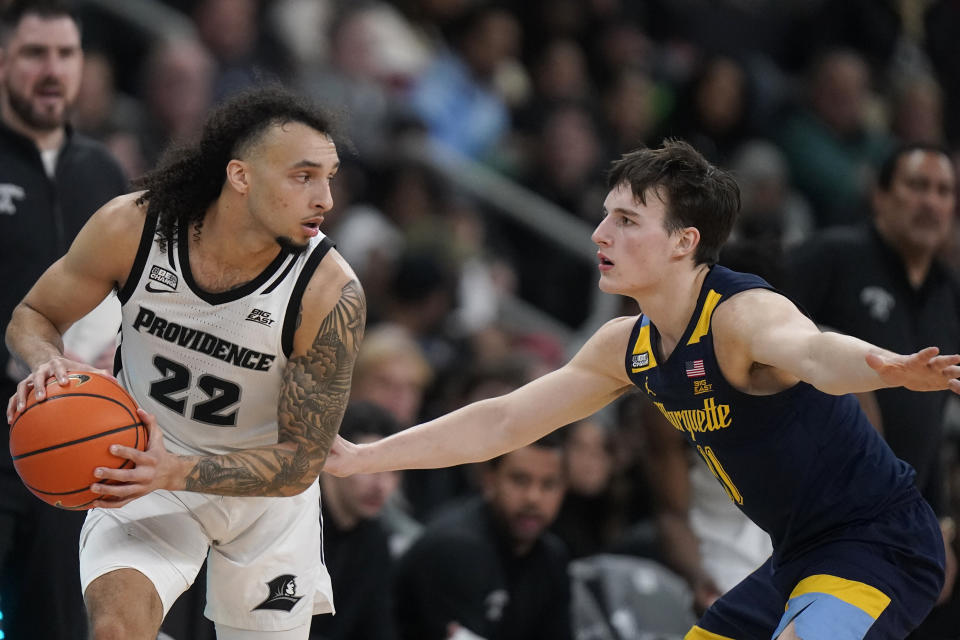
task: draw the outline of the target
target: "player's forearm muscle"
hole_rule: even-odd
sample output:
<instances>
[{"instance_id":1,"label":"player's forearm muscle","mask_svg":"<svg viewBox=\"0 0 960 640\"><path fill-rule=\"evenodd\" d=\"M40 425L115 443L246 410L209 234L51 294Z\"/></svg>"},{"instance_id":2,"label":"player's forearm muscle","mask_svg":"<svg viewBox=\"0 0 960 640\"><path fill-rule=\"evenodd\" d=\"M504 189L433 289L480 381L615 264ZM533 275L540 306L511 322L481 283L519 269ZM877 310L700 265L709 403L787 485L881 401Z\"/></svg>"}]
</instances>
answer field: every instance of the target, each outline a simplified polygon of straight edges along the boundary
<instances>
[{"instance_id":1,"label":"player's forearm muscle","mask_svg":"<svg viewBox=\"0 0 960 640\"><path fill-rule=\"evenodd\" d=\"M226 455L197 458L187 474L185 489L222 495L293 495L306 489L316 478L322 468L338 430L348 399L353 366L364 332L366 309L364 296L358 283L351 281L343 288L339 302L322 322L315 339L306 353L291 358L286 366L279 402L279 444L273 447L259 448Z\"/></svg>"},{"instance_id":2,"label":"player's forearm muscle","mask_svg":"<svg viewBox=\"0 0 960 640\"><path fill-rule=\"evenodd\" d=\"M61 355L63 350L62 336L50 320L42 314L22 301L15 308L6 332L6 343L10 352L20 358L32 370L49 359Z\"/></svg>"},{"instance_id":3,"label":"player's forearm muscle","mask_svg":"<svg viewBox=\"0 0 960 640\"><path fill-rule=\"evenodd\" d=\"M870 391L888 386L880 378L865 362L866 353L890 353L861 340L848 335L831 332L825 332L812 337L808 344L808 359L802 361L806 366L801 378L822 391L837 395Z\"/></svg>"}]
</instances>

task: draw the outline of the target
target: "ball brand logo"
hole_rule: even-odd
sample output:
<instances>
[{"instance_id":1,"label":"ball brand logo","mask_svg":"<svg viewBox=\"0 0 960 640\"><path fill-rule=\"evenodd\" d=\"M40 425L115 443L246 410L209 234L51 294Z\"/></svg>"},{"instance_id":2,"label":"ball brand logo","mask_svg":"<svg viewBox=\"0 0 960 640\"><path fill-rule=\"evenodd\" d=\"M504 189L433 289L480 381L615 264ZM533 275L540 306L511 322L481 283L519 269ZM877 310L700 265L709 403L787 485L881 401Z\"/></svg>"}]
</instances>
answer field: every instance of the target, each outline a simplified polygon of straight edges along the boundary
<instances>
[{"instance_id":1,"label":"ball brand logo","mask_svg":"<svg viewBox=\"0 0 960 640\"><path fill-rule=\"evenodd\" d=\"M283 574L266 583L269 590L269 596L252 610L279 610L290 612L295 605L303 596L296 595L296 584L295 580L296 576L289 574Z\"/></svg>"},{"instance_id":2,"label":"ball brand logo","mask_svg":"<svg viewBox=\"0 0 960 640\"><path fill-rule=\"evenodd\" d=\"M89 375L80 373L73 373L68 376L69 379L77 380L76 386L82 385L88 382L92 378Z\"/></svg>"}]
</instances>

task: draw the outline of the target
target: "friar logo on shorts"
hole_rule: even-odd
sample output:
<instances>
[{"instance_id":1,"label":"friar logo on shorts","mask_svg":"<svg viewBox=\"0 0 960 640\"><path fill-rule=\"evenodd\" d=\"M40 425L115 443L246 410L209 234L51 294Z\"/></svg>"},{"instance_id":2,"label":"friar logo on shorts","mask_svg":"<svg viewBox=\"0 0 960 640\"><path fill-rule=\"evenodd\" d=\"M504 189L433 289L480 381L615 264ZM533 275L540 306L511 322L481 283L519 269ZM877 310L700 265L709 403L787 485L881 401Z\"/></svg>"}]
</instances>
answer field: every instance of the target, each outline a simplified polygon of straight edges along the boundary
<instances>
[{"instance_id":1,"label":"friar logo on shorts","mask_svg":"<svg viewBox=\"0 0 960 640\"><path fill-rule=\"evenodd\" d=\"M296 584L295 580L296 576L288 574L283 574L266 583L269 590L269 596L252 610L279 610L290 612L295 605L303 596L296 595Z\"/></svg>"}]
</instances>

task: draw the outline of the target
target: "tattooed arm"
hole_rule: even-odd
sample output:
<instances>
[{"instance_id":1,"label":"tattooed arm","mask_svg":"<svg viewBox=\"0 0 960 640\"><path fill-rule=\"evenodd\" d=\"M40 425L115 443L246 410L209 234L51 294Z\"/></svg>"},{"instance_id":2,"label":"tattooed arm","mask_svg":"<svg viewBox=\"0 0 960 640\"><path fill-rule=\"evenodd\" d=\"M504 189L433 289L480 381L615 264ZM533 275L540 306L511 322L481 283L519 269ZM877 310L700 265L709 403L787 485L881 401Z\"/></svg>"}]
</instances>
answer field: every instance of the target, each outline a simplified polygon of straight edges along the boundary
<instances>
[{"instance_id":1,"label":"tattooed arm","mask_svg":"<svg viewBox=\"0 0 960 640\"><path fill-rule=\"evenodd\" d=\"M307 312L301 307L293 353L284 370L279 405L279 444L275 447L225 455L199 458L186 477L185 490L226 495L293 495L306 489L317 477L323 466L337 432L348 400L353 367L363 334L365 321L365 300L359 282L351 280L342 286L338 302L321 322L317 331L310 331L312 323L303 321ZM298 351L297 344L307 332L313 336L311 345Z\"/></svg>"},{"instance_id":2,"label":"tattooed arm","mask_svg":"<svg viewBox=\"0 0 960 640\"><path fill-rule=\"evenodd\" d=\"M289 496L302 492L314 482L324 465L347 404L353 368L365 327L366 305L363 292L354 274L338 254L331 250L332 259L321 264L304 294L291 356L283 372L278 411L279 437L276 445L213 456L176 456L166 452L162 444L162 433L151 416L140 413L150 432L147 452L122 447L118 454L135 462L136 468L128 470L108 470L99 477L125 482L119 485L96 484L93 489L112 499L98 501L96 506L116 507L157 488L192 491L231 496Z\"/></svg>"}]
</instances>

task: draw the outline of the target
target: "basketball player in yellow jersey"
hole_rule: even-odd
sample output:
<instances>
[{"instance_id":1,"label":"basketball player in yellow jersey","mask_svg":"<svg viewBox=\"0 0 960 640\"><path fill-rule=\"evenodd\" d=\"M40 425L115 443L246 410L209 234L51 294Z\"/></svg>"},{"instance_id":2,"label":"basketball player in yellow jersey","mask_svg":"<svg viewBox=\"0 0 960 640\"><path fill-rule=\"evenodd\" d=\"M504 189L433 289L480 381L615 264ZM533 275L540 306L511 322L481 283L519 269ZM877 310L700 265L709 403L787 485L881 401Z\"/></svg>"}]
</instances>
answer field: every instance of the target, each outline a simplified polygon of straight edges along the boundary
<instances>
[{"instance_id":1,"label":"basketball player in yellow jersey","mask_svg":"<svg viewBox=\"0 0 960 640\"><path fill-rule=\"evenodd\" d=\"M960 355L941 355L932 347L911 355L895 354L848 336L821 332L793 303L755 275L734 272L714 263L739 209L739 191L732 177L711 165L688 144L669 140L662 149L635 151L612 164L603 219L594 232L602 290L635 298L643 314L611 320L594 334L568 364L507 395L478 402L375 443L356 445L338 439L325 470L339 475L400 469L438 467L485 460L531 443L552 430L591 415L629 389L639 387L698 452L734 503L772 537L773 554L761 567L717 601L687 634L687 640L891 640L904 638L930 610L943 584L943 543L935 516L913 485L913 468L896 458L863 415L852 393L899 385L918 391L960 390Z\"/></svg>"},{"instance_id":2,"label":"basketball player in yellow jersey","mask_svg":"<svg viewBox=\"0 0 960 640\"><path fill-rule=\"evenodd\" d=\"M318 229L333 203L329 184L340 166L330 118L317 108L280 89L263 89L235 98L209 116L198 145L174 151L158 169L141 180L144 191L117 198L95 213L65 256L48 269L15 311L6 336L12 351L32 368L8 406L8 415L21 410L28 392L42 399L45 382L52 377L63 382L67 371L91 368L62 356L60 335L115 288L122 303L123 317L115 374L136 399L150 434L146 452L119 447L115 453L136 463L131 470L96 470L100 481L91 488L103 496L88 515L81 538L81 581L95 640L154 640L166 613L208 559L207 615L215 622L219 639L306 640L312 615L334 611L329 576L323 564L317 480L347 404L353 366L365 325L365 300L356 276Z\"/></svg>"}]
</instances>

